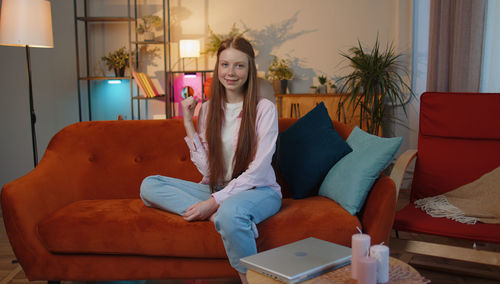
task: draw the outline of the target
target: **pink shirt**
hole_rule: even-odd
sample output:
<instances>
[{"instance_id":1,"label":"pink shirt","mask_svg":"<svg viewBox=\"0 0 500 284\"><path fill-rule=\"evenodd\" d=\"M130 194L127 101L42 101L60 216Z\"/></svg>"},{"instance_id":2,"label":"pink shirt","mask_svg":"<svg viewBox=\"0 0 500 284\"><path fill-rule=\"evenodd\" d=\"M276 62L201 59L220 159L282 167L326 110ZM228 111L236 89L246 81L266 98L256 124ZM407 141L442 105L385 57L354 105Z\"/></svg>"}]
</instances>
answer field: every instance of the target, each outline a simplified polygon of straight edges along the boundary
<instances>
[{"instance_id":1,"label":"pink shirt","mask_svg":"<svg viewBox=\"0 0 500 284\"><path fill-rule=\"evenodd\" d=\"M257 147L254 159L249 165L248 169L239 176L231 181L223 188L212 195L218 204L219 203L231 196L256 187L270 187L282 197L280 187L276 181L274 170L271 165L272 157L275 151L275 146L278 133L278 123L276 107L271 101L261 98L257 105L256 127L257 143ZM206 123L206 119L209 105L206 101L202 106L199 115L197 131L192 140L185 136L185 140L190 150L191 159L203 176L201 183L208 184L209 180L209 171L207 151L208 151L208 144L205 137ZM237 128L235 132L234 143L237 144L239 129L241 121L241 117L237 117L238 122Z\"/></svg>"}]
</instances>

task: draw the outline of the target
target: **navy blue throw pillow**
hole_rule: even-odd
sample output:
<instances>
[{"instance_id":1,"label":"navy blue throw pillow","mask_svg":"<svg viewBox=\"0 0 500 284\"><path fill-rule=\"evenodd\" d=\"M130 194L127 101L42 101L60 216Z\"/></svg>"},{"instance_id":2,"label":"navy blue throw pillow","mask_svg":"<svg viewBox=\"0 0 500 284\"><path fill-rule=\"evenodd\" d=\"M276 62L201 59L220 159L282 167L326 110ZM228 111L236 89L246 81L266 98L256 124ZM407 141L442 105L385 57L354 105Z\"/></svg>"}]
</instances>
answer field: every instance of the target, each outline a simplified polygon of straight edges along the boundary
<instances>
[{"instance_id":1,"label":"navy blue throw pillow","mask_svg":"<svg viewBox=\"0 0 500 284\"><path fill-rule=\"evenodd\" d=\"M323 102L294 123L291 127L279 134L273 161L276 171L282 178L290 190L293 198L298 199L307 197L313 194L322 182L324 178L333 165L344 156L352 151L350 147L334 129L331 119Z\"/></svg>"}]
</instances>

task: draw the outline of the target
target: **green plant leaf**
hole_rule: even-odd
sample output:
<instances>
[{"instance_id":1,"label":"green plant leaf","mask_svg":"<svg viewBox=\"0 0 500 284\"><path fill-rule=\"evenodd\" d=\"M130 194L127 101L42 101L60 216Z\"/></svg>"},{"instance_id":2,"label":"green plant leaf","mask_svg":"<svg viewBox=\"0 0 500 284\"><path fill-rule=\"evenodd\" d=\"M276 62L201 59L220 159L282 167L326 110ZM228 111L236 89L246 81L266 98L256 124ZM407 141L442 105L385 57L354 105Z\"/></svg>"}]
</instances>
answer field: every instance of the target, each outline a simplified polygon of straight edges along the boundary
<instances>
[{"instance_id":1,"label":"green plant leaf","mask_svg":"<svg viewBox=\"0 0 500 284\"><path fill-rule=\"evenodd\" d=\"M385 108L388 106L393 108L402 104L405 115L408 115L405 108L406 94L407 93L414 97L412 90L406 83L404 78L408 77L408 73L401 63L402 54L396 54L393 44L388 44L384 50L380 49L378 35L376 41L370 52L367 52L359 40L357 46L350 48L347 53L341 53L341 56L346 59L350 68L352 68L352 72L342 77L338 80L344 83L339 88L340 93L345 93L348 95L340 100L338 111L344 113L344 115L338 114L338 118L343 117L346 123L345 106L352 107L352 116L358 108L360 112L360 126L373 134L378 134L380 128L384 127L385 119Z\"/></svg>"}]
</instances>

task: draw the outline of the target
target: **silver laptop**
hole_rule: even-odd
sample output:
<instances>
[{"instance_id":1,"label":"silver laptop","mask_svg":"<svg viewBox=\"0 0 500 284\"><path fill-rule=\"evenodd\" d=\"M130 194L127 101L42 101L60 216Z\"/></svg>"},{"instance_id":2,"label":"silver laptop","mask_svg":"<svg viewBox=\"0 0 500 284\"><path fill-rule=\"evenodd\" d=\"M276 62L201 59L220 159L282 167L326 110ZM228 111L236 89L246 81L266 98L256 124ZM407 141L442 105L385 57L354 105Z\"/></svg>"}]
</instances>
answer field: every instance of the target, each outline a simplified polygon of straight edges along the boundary
<instances>
[{"instance_id":1,"label":"silver laptop","mask_svg":"<svg viewBox=\"0 0 500 284\"><path fill-rule=\"evenodd\" d=\"M337 269L350 263L351 257L351 249L347 247L311 237L306 239L282 246L240 259L241 264L248 268L280 281L287 283L297 283L320 275L331 270Z\"/></svg>"}]
</instances>

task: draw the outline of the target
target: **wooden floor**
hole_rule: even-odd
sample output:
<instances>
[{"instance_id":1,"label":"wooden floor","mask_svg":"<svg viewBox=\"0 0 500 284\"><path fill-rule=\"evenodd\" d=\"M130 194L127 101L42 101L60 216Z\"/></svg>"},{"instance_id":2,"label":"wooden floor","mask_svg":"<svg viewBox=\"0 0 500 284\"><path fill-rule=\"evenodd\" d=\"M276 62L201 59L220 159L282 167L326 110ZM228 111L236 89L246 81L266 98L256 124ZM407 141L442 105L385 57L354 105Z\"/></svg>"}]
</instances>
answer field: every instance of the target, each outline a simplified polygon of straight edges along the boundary
<instances>
[{"instance_id":1,"label":"wooden floor","mask_svg":"<svg viewBox=\"0 0 500 284\"><path fill-rule=\"evenodd\" d=\"M425 277L435 284L450 284L454 283L463 284L496 284L500 283L500 268L477 265L473 265L469 263L448 261L444 259L406 254L398 248L395 233L393 232L389 243L391 255L411 264ZM0 233L0 284L17 283L15 284L28 283L46 283L42 281L29 282L26 278L19 264L13 262L15 257L5 233L5 229L3 223L3 218L1 218ZM124 281L114 282L121 284L127 283L148 284L231 284L239 282L232 280L158 280L156 281ZM443 243L466 246L471 245L466 242L459 242L445 238L439 238L414 234L400 232L399 239L430 240L437 241ZM489 245L488 250L500 251L500 245ZM401 195L399 207L403 204L407 194L403 191ZM496 277L497 280L489 279L485 279L484 276L492 277ZM74 282L63 282L63 284L82 284ZM99 282L96 284L111 283L109 282ZM447 271L451 268L456 271ZM460 274L456 272L460 270Z\"/></svg>"}]
</instances>

